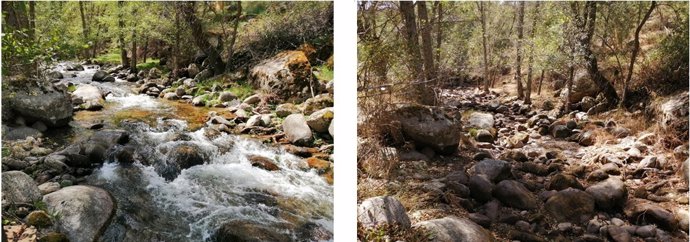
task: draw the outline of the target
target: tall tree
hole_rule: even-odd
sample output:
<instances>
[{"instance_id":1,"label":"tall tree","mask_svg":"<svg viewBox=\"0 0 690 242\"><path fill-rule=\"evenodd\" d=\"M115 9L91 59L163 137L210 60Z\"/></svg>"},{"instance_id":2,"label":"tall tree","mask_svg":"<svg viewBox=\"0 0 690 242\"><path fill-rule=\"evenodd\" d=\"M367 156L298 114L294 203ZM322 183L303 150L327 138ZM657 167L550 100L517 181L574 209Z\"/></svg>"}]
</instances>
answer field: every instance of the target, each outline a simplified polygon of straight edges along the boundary
<instances>
[{"instance_id":1,"label":"tall tree","mask_svg":"<svg viewBox=\"0 0 690 242\"><path fill-rule=\"evenodd\" d=\"M181 10L184 17L192 32L193 37L193 41L197 47L205 53L207 57L206 60L209 64L209 67L212 71L214 75L221 74L224 72L225 65L221 58L219 48L222 48L222 44L219 44L214 47L209 41L211 37L204 29L203 23L196 15L196 7L195 2L184 2L180 4Z\"/></svg>"},{"instance_id":2,"label":"tall tree","mask_svg":"<svg viewBox=\"0 0 690 242\"><path fill-rule=\"evenodd\" d=\"M487 48L486 25L486 11L485 6L483 1L477 3L479 8L481 25L482 33L483 58L483 73L484 85L483 89L485 93L489 93L489 89L490 81L488 75L488 65L489 67L488 60Z\"/></svg>"},{"instance_id":3,"label":"tall tree","mask_svg":"<svg viewBox=\"0 0 690 242\"><path fill-rule=\"evenodd\" d=\"M435 24L436 32L436 50L436 62L435 60L436 65L435 70L437 71L439 70L439 66L441 63L441 48L443 37L442 20L443 22L443 5L441 1L438 1L434 2L434 8L436 12L436 26Z\"/></svg>"},{"instance_id":4,"label":"tall tree","mask_svg":"<svg viewBox=\"0 0 690 242\"><path fill-rule=\"evenodd\" d=\"M623 107L626 101L628 96L629 86L634 68L634 64L639 51L640 45L639 38L640 32L642 28L649 18L651 14L656 6L656 2L652 0L650 7L642 19L637 27L635 32L633 46L633 50L631 56L630 64L628 69L628 73L624 83L624 88L622 97L622 101L620 102L620 106ZM641 12L642 7L642 3L638 3L640 4L639 8Z\"/></svg>"},{"instance_id":5,"label":"tall tree","mask_svg":"<svg viewBox=\"0 0 690 242\"><path fill-rule=\"evenodd\" d=\"M88 26L86 23L86 21L84 11L84 2L80 1L78 2L79 6L80 13L82 28L82 32L84 40L86 41L88 37Z\"/></svg>"},{"instance_id":6,"label":"tall tree","mask_svg":"<svg viewBox=\"0 0 690 242\"><path fill-rule=\"evenodd\" d=\"M36 22L35 3L35 1L29 1L29 30L28 32L30 39L34 40L35 38L36 26L35 22Z\"/></svg>"},{"instance_id":7,"label":"tall tree","mask_svg":"<svg viewBox=\"0 0 690 242\"><path fill-rule=\"evenodd\" d=\"M228 52L228 58L226 64L226 70L230 70L232 64L232 60L234 52L234 47L238 33L239 22L240 22L242 15L242 5L241 1L236 2L237 6L236 13L235 12L234 18L233 33L232 31L230 42L228 45L227 54Z\"/></svg>"},{"instance_id":8,"label":"tall tree","mask_svg":"<svg viewBox=\"0 0 690 242\"><path fill-rule=\"evenodd\" d=\"M516 62L515 66L516 70L515 77L517 84L518 99L522 99L524 97L523 93L523 89L521 77L522 48L523 36L524 15L524 11L525 1L520 1L518 8L518 12L517 19L518 17L517 29L518 39L516 45Z\"/></svg>"},{"instance_id":9,"label":"tall tree","mask_svg":"<svg viewBox=\"0 0 690 242\"><path fill-rule=\"evenodd\" d=\"M407 1L400 1L400 11L403 18L404 23L405 27L405 37L407 49L410 57L410 62L412 65L414 75L416 79L420 77L419 75L423 73L423 68L421 60L421 55L419 46L417 29L416 20L416 16L414 12L414 3Z\"/></svg>"},{"instance_id":10,"label":"tall tree","mask_svg":"<svg viewBox=\"0 0 690 242\"><path fill-rule=\"evenodd\" d=\"M596 2L588 1L585 5L585 9L581 16L577 18L576 25L580 33L577 39L578 39L587 70L589 75L607 99L609 107L615 107L619 100L619 98L614 87L608 79L599 71L597 58L591 48L591 41L594 34L596 21L597 4ZM577 10L575 15L579 15Z\"/></svg>"},{"instance_id":11,"label":"tall tree","mask_svg":"<svg viewBox=\"0 0 690 242\"><path fill-rule=\"evenodd\" d=\"M431 34L431 30L433 27L429 20L427 11L426 2L420 0L417 4L417 13L418 13L421 30L422 44L422 54L423 58L425 79L427 80L431 80L435 77L434 62L432 42Z\"/></svg>"},{"instance_id":12,"label":"tall tree","mask_svg":"<svg viewBox=\"0 0 690 242\"><path fill-rule=\"evenodd\" d=\"M535 36L536 24L538 20L539 11L538 13L539 6L539 2L535 2L535 5L533 11L533 18L532 25L530 31L530 51L528 59L528 70L526 87L525 88L524 103L531 104L532 77L533 66L534 58L534 46Z\"/></svg>"},{"instance_id":13,"label":"tall tree","mask_svg":"<svg viewBox=\"0 0 690 242\"><path fill-rule=\"evenodd\" d=\"M118 40L120 51L121 59L121 63L123 67L128 68L129 66L129 62L127 57L127 53L125 45L124 33L125 29L124 8L125 8L124 1L118 1L118 25L119 29L118 34Z\"/></svg>"}]
</instances>

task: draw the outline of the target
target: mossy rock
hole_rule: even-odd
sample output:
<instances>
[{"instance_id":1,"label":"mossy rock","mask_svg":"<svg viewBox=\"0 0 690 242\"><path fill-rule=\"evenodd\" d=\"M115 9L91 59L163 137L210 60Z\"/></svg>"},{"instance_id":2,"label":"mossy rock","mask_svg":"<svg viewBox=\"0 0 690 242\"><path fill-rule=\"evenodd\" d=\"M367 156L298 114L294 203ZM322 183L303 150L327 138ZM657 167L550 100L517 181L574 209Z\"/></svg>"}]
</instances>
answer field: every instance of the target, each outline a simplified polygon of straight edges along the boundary
<instances>
[{"instance_id":1,"label":"mossy rock","mask_svg":"<svg viewBox=\"0 0 690 242\"><path fill-rule=\"evenodd\" d=\"M52 225L52 222L50 217L45 211L41 210L37 210L30 213L26 218L27 224L35 226L40 228L43 227L47 227Z\"/></svg>"}]
</instances>

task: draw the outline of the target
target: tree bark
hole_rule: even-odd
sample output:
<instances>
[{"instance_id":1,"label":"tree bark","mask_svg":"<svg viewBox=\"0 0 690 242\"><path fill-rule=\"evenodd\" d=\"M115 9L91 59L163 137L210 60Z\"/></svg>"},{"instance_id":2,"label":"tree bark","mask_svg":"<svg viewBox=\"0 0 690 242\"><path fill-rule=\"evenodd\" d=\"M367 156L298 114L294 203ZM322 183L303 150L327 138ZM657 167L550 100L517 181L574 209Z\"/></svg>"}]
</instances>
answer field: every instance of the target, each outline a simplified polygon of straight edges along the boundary
<instances>
[{"instance_id":1,"label":"tree bark","mask_svg":"<svg viewBox=\"0 0 690 242\"><path fill-rule=\"evenodd\" d=\"M488 93L489 91L490 80L488 76L488 59L487 48L486 25L486 16L485 18L486 12L483 0L482 2L478 2L479 7L482 32L483 57L483 73L484 85L483 89L485 93Z\"/></svg>"},{"instance_id":2,"label":"tree bark","mask_svg":"<svg viewBox=\"0 0 690 242\"><path fill-rule=\"evenodd\" d=\"M523 35L524 13L524 6L525 2L523 1L519 3L518 12L518 17L517 15L518 21L517 29L518 39L516 45L516 72L515 76L517 84L518 99L523 99L524 95L521 77L521 69L522 53L521 47L523 39Z\"/></svg>"},{"instance_id":3,"label":"tree bark","mask_svg":"<svg viewBox=\"0 0 690 242\"><path fill-rule=\"evenodd\" d=\"M400 1L400 10L403 17L405 28L405 35L407 50L410 57L410 62L412 65L413 78L412 82L421 80L424 81L426 80L424 75L422 59L419 46L419 38L417 30L416 19L414 8L414 3L406 1ZM420 84L414 84L410 87L417 91L418 103L426 105L433 105L435 102L435 95L429 88L425 81L424 83Z\"/></svg>"},{"instance_id":4,"label":"tree bark","mask_svg":"<svg viewBox=\"0 0 690 242\"><path fill-rule=\"evenodd\" d=\"M132 33L132 43L131 58L130 73L137 73L137 39L136 30L133 30Z\"/></svg>"},{"instance_id":5,"label":"tree bark","mask_svg":"<svg viewBox=\"0 0 690 242\"><path fill-rule=\"evenodd\" d=\"M542 86L544 75L544 69L541 70L541 75L539 80L538 89L538 95L542 94L541 93Z\"/></svg>"},{"instance_id":6,"label":"tree bark","mask_svg":"<svg viewBox=\"0 0 690 242\"><path fill-rule=\"evenodd\" d=\"M421 32L422 42L422 48L424 68L425 80L431 80L435 77L434 62L431 32L432 25L430 24L427 11L426 2L420 0L417 4L417 10L420 21Z\"/></svg>"},{"instance_id":7,"label":"tree bark","mask_svg":"<svg viewBox=\"0 0 690 242\"><path fill-rule=\"evenodd\" d=\"M239 1L237 1L237 11L234 17L234 23L233 30L229 45L227 50L228 54L228 58L226 64L226 70L231 70L232 66L232 60L234 53L234 47L236 40L238 28L242 13L242 3Z\"/></svg>"},{"instance_id":8,"label":"tree bark","mask_svg":"<svg viewBox=\"0 0 690 242\"><path fill-rule=\"evenodd\" d=\"M532 79L532 75L534 58L534 38L535 34L536 24L538 20L538 14L539 2L535 2L533 14L534 14L531 28L530 33L530 53L528 59L528 68L527 81L525 91L524 103L531 104Z\"/></svg>"},{"instance_id":9,"label":"tree bark","mask_svg":"<svg viewBox=\"0 0 690 242\"><path fill-rule=\"evenodd\" d=\"M83 37L85 41L88 39L88 25L87 27L84 11L84 5L83 7L84 2L80 1L79 2L79 7L81 20L82 26L82 31Z\"/></svg>"},{"instance_id":10,"label":"tree bark","mask_svg":"<svg viewBox=\"0 0 690 242\"><path fill-rule=\"evenodd\" d=\"M146 63L147 61L148 48L149 44L149 39L147 34L145 38L143 45L144 43L143 50L142 63Z\"/></svg>"},{"instance_id":11,"label":"tree bark","mask_svg":"<svg viewBox=\"0 0 690 242\"><path fill-rule=\"evenodd\" d=\"M436 5L437 12L436 25L436 31L437 35L436 42L436 68L434 68L438 71L440 67L441 61L441 48L443 37L442 33L443 33L442 28L443 14L443 5L441 1L434 2L435 6Z\"/></svg>"},{"instance_id":12,"label":"tree bark","mask_svg":"<svg viewBox=\"0 0 690 242\"><path fill-rule=\"evenodd\" d=\"M585 13L586 16L584 25L580 25L582 30L586 31L584 37L580 38L581 45L584 53L583 54L589 75L599 88L604 94L608 101L609 107L615 107L619 100L618 96L615 89L609 80L600 73L598 66L597 59L590 47L592 37L595 31L596 15L596 2L587 2Z\"/></svg>"},{"instance_id":13,"label":"tree bark","mask_svg":"<svg viewBox=\"0 0 690 242\"><path fill-rule=\"evenodd\" d=\"M118 22L119 29L118 38L119 48L120 46L121 62L123 67L128 68L129 66L129 62L127 57L127 53L125 45L124 36L125 26L123 13L124 9L124 1L118 1Z\"/></svg>"},{"instance_id":14,"label":"tree bark","mask_svg":"<svg viewBox=\"0 0 690 242\"><path fill-rule=\"evenodd\" d=\"M211 45L208 41L210 39L210 35L204 31L202 22L196 17L195 8L195 2L184 2L180 3L182 8L182 13L192 32L193 37L193 41L197 47L203 51L207 56L207 61L209 61L209 67L215 76L224 72L225 65L222 60L220 55L220 51ZM222 45L218 44L218 48L222 48Z\"/></svg>"},{"instance_id":15,"label":"tree bark","mask_svg":"<svg viewBox=\"0 0 690 242\"><path fill-rule=\"evenodd\" d=\"M620 106L623 108L628 96L629 86L634 68L634 64L639 51L640 44L639 41L639 35L642 28L649 18L651 14L656 6L656 2L652 1L649 9L646 13L637 27L635 32L634 43L633 49L630 62L628 73L624 83L624 88L621 103L620 101Z\"/></svg>"},{"instance_id":16,"label":"tree bark","mask_svg":"<svg viewBox=\"0 0 690 242\"><path fill-rule=\"evenodd\" d=\"M35 1L29 1L29 17L28 21L29 27L29 37L31 40L35 40L35 30L36 28L35 23L36 19L35 8Z\"/></svg>"}]
</instances>

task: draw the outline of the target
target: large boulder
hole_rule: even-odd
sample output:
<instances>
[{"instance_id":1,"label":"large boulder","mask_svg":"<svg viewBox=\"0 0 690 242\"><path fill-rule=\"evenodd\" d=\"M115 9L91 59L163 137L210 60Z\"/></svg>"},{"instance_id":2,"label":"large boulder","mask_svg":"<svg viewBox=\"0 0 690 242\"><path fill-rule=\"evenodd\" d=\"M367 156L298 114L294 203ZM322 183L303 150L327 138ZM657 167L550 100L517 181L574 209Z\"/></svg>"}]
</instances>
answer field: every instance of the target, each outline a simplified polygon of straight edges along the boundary
<instances>
[{"instance_id":1,"label":"large boulder","mask_svg":"<svg viewBox=\"0 0 690 242\"><path fill-rule=\"evenodd\" d=\"M624 182L617 178L613 177L609 177L609 178L603 181L593 185L589 186L586 190L595 200L597 207L603 210L609 210L623 207L627 199L627 189Z\"/></svg>"},{"instance_id":2,"label":"large boulder","mask_svg":"<svg viewBox=\"0 0 690 242\"><path fill-rule=\"evenodd\" d=\"M302 98L308 98L312 93L320 93L318 82L311 82L311 66L307 57L303 51L283 51L271 58L263 61L251 69L249 81L254 87L266 90L276 94L280 97L287 100L295 97Z\"/></svg>"},{"instance_id":3,"label":"large boulder","mask_svg":"<svg viewBox=\"0 0 690 242\"><path fill-rule=\"evenodd\" d=\"M552 196L548 198L544 206L545 210L554 217L557 221L562 222L566 221L573 222L579 222L588 220L591 215L594 211L595 201L593 197L587 193L583 191L571 188L567 188L558 192Z\"/></svg>"},{"instance_id":4,"label":"large boulder","mask_svg":"<svg viewBox=\"0 0 690 242\"><path fill-rule=\"evenodd\" d=\"M282 118L286 117L291 114L299 113L301 112L298 106L295 105L291 103L283 103L285 104L281 104L276 107L276 116Z\"/></svg>"},{"instance_id":5,"label":"large boulder","mask_svg":"<svg viewBox=\"0 0 690 242\"><path fill-rule=\"evenodd\" d=\"M57 229L68 237L69 241L76 242L88 242L97 241L110 222L115 212L116 205L110 194L106 190L91 186L75 185L77 186L70 186L44 196L43 201L46 205L49 211L53 211L60 214L60 218L56 220Z\"/></svg>"},{"instance_id":6,"label":"large boulder","mask_svg":"<svg viewBox=\"0 0 690 242\"><path fill-rule=\"evenodd\" d=\"M491 242L496 240L490 232L474 222L468 219L453 216L420 222L414 225L415 227L419 227L429 230L433 235L433 241L444 242Z\"/></svg>"},{"instance_id":7,"label":"large boulder","mask_svg":"<svg viewBox=\"0 0 690 242\"><path fill-rule=\"evenodd\" d=\"M282 125L286 137L291 143L301 145L305 145L312 141L312 132L310 128L305 119L304 115L300 114L291 114L285 118Z\"/></svg>"},{"instance_id":8,"label":"large boulder","mask_svg":"<svg viewBox=\"0 0 690 242\"><path fill-rule=\"evenodd\" d=\"M495 122L492 114L480 112L472 112L469 117L467 121L467 126L470 127L480 129L484 129L488 130L492 128L493 128Z\"/></svg>"},{"instance_id":9,"label":"large boulder","mask_svg":"<svg viewBox=\"0 0 690 242\"><path fill-rule=\"evenodd\" d=\"M570 103L576 103L580 102L583 98L587 96L592 97L596 97L599 92L599 87L595 84L586 70L578 70L574 76L573 85L572 91L569 98ZM563 99L569 90L565 89L561 93Z\"/></svg>"},{"instance_id":10,"label":"large boulder","mask_svg":"<svg viewBox=\"0 0 690 242\"><path fill-rule=\"evenodd\" d=\"M165 162L162 164L156 164L156 169L162 176L168 180L172 180L178 176L181 172L183 170L194 166L203 164L208 158L206 154L199 145L188 141L176 142L161 146L159 150L164 156Z\"/></svg>"},{"instance_id":11,"label":"large boulder","mask_svg":"<svg viewBox=\"0 0 690 242\"><path fill-rule=\"evenodd\" d=\"M84 109L89 110L99 110L102 108L105 101L101 92L96 86L85 84L83 84L78 86L76 90L72 94L72 99L75 104L81 104Z\"/></svg>"},{"instance_id":12,"label":"large boulder","mask_svg":"<svg viewBox=\"0 0 690 242\"><path fill-rule=\"evenodd\" d=\"M662 104L659 110L658 121L661 128L670 133L677 134L683 139L687 141L688 136L689 102L688 92L683 92L668 98L670 99Z\"/></svg>"},{"instance_id":13,"label":"large boulder","mask_svg":"<svg viewBox=\"0 0 690 242\"><path fill-rule=\"evenodd\" d=\"M429 147L441 154L448 154L457 151L460 140L462 130L460 121L454 117L447 116L441 108L432 106L425 106L412 104L398 106L392 113L394 119L400 123L403 133L417 144L421 146Z\"/></svg>"},{"instance_id":14,"label":"large boulder","mask_svg":"<svg viewBox=\"0 0 690 242\"><path fill-rule=\"evenodd\" d=\"M37 185L31 177L25 173L20 171L9 171L7 172L2 172L2 202L3 206L14 204L34 204L34 202L41 200L41 194Z\"/></svg>"},{"instance_id":15,"label":"large boulder","mask_svg":"<svg viewBox=\"0 0 690 242\"><path fill-rule=\"evenodd\" d=\"M411 223L404 207L396 198L389 196L380 196L366 199L359 205L357 213L358 222L367 228L374 227L379 225L388 224L397 225L404 229L410 228Z\"/></svg>"},{"instance_id":16,"label":"large boulder","mask_svg":"<svg viewBox=\"0 0 690 242\"><path fill-rule=\"evenodd\" d=\"M51 87L46 88L23 91L18 91L14 97L9 100L12 110L24 117L29 122L40 121L50 127L62 127L67 125L72 118L73 114L73 109L70 98L66 93L55 90Z\"/></svg>"},{"instance_id":17,"label":"large boulder","mask_svg":"<svg viewBox=\"0 0 690 242\"><path fill-rule=\"evenodd\" d=\"M33 137L35 138L42 137L43 135L39 130L29 127L18 127L16 128L9 128L8 132L3 132L3 138L6 140L21 140L25 139L29 137Z\"/></svg>"},{"instance_id":18,"label":"large boulder","mask_svg":"<svg viewBox=\"0 0 690 242\"><path fill-rule=\"evenodd\" d=\"M103 82L104 80L108 75L105 71L101 70L97 70L92 77L92 81L97 82Z\"/></svg>"}]
</instances>

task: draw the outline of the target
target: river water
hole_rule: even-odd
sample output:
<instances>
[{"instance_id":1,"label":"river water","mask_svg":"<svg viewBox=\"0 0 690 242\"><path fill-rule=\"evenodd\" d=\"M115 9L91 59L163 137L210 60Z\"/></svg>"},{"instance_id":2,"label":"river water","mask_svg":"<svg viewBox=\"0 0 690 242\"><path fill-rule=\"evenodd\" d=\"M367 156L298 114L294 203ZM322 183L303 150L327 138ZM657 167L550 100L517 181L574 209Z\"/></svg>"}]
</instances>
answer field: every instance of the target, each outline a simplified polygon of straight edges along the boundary
<instances>
[{"instance_id":1,"label":"river water","mask_svg":"<svg viewBox=\"0 0 690 242\"><path fill-rule=\"evenodd\" d=\"M108 93L103 110L95 112L81 111L76 113L71 136L81 136L91 132L80 125L102 120L106 129L114 128L127 130L136 149L136 162L130 165L119 164L115 158L109 158L87 178L87 184L97 186L110 191L117 204L117 211L100 241L209 241L213 233L224 224L236 224L250 235L266 230L251 228L263 228L297 241L312 241L331 237L333 229L333 188L315 170L309 169L305 161L282 150L245 137L224 134L208 137L203 127L193 127L191 120L196 120L199 112L209 112L202 108L190 108L191 104L181 104L132 93L133 84L120 79L110 83L92 83L91 78L99 66L86 66L84 71L72 72L62 70L65 75L62 83L91 84ZM171 161L164 151L182 143L196 145L206 158L204 163L181 171L175 178L164 179L159 169ZM253 166L247 158L248 154L273 158L281 169L277 171L269 171ZM63 62L57 69L67 64Z\"/></svg>"}]
</instances>

